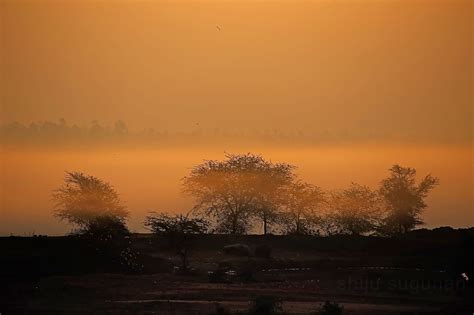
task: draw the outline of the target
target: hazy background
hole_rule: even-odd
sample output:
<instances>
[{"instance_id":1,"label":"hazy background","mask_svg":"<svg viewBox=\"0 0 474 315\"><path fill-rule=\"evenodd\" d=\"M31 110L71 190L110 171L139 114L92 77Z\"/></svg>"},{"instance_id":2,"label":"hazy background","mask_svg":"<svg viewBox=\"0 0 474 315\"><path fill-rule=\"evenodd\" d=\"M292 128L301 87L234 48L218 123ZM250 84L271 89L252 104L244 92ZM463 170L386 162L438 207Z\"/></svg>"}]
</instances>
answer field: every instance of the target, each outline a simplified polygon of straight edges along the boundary
<instances>
[{"instance_id":1,"label":"hazy background","mask_svg":"<svg viewBox=\"0 0 474 315\"><path fill-rule=\"evenodd\" d=\"M393 163L416 167L422 176L429 172L441 178L441 186L433 191L425 217L429 227L441 225L474 226L473 137L473 23L473 3L468 0L413 0L213 1L46 1L1 0L0 6L0 135L2 140L0 186L0 234L45 233L64 233L68 228L51 218L50 191L61 184L64 170L84 171L110 181L122 195L131 212L131 229L139 229L145 213L150 210L184 211L192 202L179 194L179 180L201 159L222 158L224 151L261 153L272 160L296 163L303 178L326 189L340 188L354 181L375 187ZM36 136L27 141L8 132L15 120L28 128L33 121L40 126L47 120L58 122L60 118L84 131L87 136L79 140L55 130L55 141L49 141L52 135L32 129ZM113 131L119 118L126 122L127 132L118 139L97 136L91 129L98 125Z\"/></svg>"}]
</instances>

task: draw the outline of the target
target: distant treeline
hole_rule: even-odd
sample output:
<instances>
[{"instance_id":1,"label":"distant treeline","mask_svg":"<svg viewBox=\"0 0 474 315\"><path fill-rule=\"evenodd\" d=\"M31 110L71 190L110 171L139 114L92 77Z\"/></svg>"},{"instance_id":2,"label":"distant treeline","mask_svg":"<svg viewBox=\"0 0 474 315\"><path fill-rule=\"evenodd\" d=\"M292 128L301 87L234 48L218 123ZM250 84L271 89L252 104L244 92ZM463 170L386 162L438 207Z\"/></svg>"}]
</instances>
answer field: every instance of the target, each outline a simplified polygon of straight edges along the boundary
<instances>
[{"instance_id":1,"label":"distant treeline","mask_svg":"<svg viewBox=\"0 0 474 315\"><path fill-rule=\"evenodd\" d=\"M303 144L334 143L352 141L374 141L381 140L398 141L413 140L413 136L407 135L403 136L394 134L356 130L323 130L315 132L310 132L302 130L258 129L244 129L236 130L203 126L197 123L189 127L187 131L173 131L162 128L144 128L138 131L131 131L124 120L118 120L112 125L104 125L95 120L85 126L67 123L63 118L56 121L45 121L33 122L28 125L17 122L0 125L0 141L6 144L25 144L29 145L40 144L62 145L73 144L125 144L129 143L160 144L172 144L189 143L198 144L227 141L231 140L234 143L244 142L290 144Z\"/></svg>"}]
</instances>

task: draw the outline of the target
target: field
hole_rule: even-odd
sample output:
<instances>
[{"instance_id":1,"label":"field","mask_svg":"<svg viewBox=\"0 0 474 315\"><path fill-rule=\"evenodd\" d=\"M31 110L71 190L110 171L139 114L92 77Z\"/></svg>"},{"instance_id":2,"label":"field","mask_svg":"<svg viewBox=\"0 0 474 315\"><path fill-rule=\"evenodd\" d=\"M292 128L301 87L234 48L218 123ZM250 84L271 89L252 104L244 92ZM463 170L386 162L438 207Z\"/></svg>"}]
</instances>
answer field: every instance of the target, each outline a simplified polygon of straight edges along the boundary
<instances>
[{"instance_id":1,"label":"field","mask_svg":"<svg viewBox=\"0 0 474 315\"><path fill-rule=\"evenodd\" d=\"M126 252L119 257L111 254L104 255L103 250L94 248L80 240L69 237L10 237L0 238L2 253L0 257L2 284L0 291L0 314L102 314L106 313L133 314L211 314L218 304L230 312L244 312L250 308L256 297L268 296L281 302L282 312L289 314L312 314L326 301L336 302L344 307L344 314L472 314L474 290L471 279L466 280L465 276L474 275L474 229L455 230L444 228L431 231L419 230L398 238L361 237L343 236L334 237L256 236L203 235L189 242L189 269L185 271L179 268L181 261L167 240L144 234L133 235L127 241ZM224 252L223 247L230 244L244 244L249 246L250 254ZM263 246L271 249L270 258L255 254L255 249Z\"/></svg>"}]
</instances>

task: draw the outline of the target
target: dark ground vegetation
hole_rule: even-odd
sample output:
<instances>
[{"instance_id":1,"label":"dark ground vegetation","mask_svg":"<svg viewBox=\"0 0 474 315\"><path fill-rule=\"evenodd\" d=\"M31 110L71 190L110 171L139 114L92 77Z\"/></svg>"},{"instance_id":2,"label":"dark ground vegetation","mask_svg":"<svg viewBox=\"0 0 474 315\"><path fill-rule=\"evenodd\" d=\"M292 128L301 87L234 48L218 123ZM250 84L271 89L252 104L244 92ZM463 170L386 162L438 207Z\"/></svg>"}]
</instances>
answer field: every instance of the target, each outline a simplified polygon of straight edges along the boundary
<instances>
[{"instance_id":1,"label":"dark ground vegetation","mask_svg":"<svg viewBox=\"0 0 474 315\"><path fill-rule=\"evenodd\" d=\"M474 295L472 280L474 273L474 229L439 228L434 230L418 230L396 237L337 236L329 237L306 236L256 235L237 236L227 235L200 235L194 238L189 248L189 269L182 271L180 258L166 239L148 234L134 234L113 242L98 241L82 236L52 237L0 237L0 279L0 314L85 314L112 314L258 314L364 314L472 314ZM249 246L249 254L224 253L224 245L241 244Z\"/></svg>"}]
</instances>

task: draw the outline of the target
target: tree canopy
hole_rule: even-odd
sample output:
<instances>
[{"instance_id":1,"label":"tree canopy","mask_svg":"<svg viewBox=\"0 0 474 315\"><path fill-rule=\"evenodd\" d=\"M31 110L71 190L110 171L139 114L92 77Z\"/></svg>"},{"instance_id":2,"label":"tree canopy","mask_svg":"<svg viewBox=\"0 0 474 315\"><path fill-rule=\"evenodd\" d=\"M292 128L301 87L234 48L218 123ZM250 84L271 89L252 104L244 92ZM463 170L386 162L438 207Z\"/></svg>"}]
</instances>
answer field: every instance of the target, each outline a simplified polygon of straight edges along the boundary
<instances>
[{"instance_id":1,"label":"tree canopy","mask_svg":"<svg viewBox=\"0 0 474 315\"><path fill-rule=\"evenodd\" d=\"M320 220L322 215L322 206L325 201L325 195L320 187L300 181L296 181L290 185L285 196L286 200L286 210L283 216L283 220L284 232L290 234L310 234L314 232L314 229Z\"/></svg>"},{"instance_id":2,"label":"tree canopy","mask_svg":"<svg viewBox=\"0 0 474 315\"><path fill-rule=\"evenodd\" d=\"M337 233L346 233L354 235L358 235L373 231L378 227L379 221L382 215L382 206L379 194L375 191L366 186L353 183L347 188L330 193L329 203L330 213L328 218L333 224L333 228L335 228Z\"/></svg>"},{"instance_id":3,"label":"tree canopy","mask_svg":"<svg viewBox=\"0 0 474 315\"><path fill-rule=\"evenodd\" d=\"M62 186L54 191L52 196L55 203L55 216L72 224L76 225L82 230L97 230L97 226L115 226L120 225L124 226L128 213L125 207L121 201L118 194L110 184L96 177L77 172L67 172Z\"/></svg>"},{"instance_id":4,"label":"tree canopy","mask_svg":"<svg viewBox=\"0 0 474 315\"><path fill-rule=\"evenodd\" d=\"M425 176L417 185L416 180L416 170L413 168L394 165L389 170L391 175L382 181L379 191L386 204L387 210L387 215L384 221L383 229L385 233L393 234L394 233L404 233L409 231L423 223L421 216L422 211L427 207L425 200L429 193L435 186L439 184L439 179L430 175Z\"/></svg>"},{"instance_id":5,"label":"tree canopy","mask_svg":"<svg viewBox=\"0 0 474 315\"><path fill-rule=\"evenodd\" d=\"M344 189L326 192L319 187L300 180L294 172L295 167L286 163L274 163L257 154L227 154L223 161L207 160L191 169L190 174L183 179L183 191L195 198L196 203L191 212L194 217L180 215L152 214L146 218L145 226L158 235L165 235L169 237L204 233L212 223L216 232L234 234L243 234L251 231L257 221L262 225L264 234L273 231L280 231L287 234L319 234L321 230L327 234L351 234L356 235L376 233L389 235L408 232L423 223L421 215L427 205L425 200L429 193L440 181L429 174L416 183L416 169L397 165L390 168L390 175L380 182L378 189L374 190L366 186L354 183ZM80 232L106 239L118 233L122 235L128 232L125 223L128 213L114 188L108 183L96 177L77 172L67 172L62 186L55 190L52 196L55 203L55 216L78 227Z\"/></svg>"},{"instance_id":6,"label":"tree canopy","mask_svg":"<svg viewBox=\"0 0 474 315\"><path fill-rule=\"evenodd\" d=\"M250 219L257 215L262 219L265 233L269 224L273 223L276 212L280 209L280 193L284 190L286 185L290 184L294 177L294 166L284 163L275 163L265 160L261 155L247 154L226 154L226 161L209 160L192 168L190 175L183 179L184 191L196 198L197 203L194 209L214 217L218 224L218 231L236 234L246 233L250 226Z\"/></svg>"}]
</instances>

